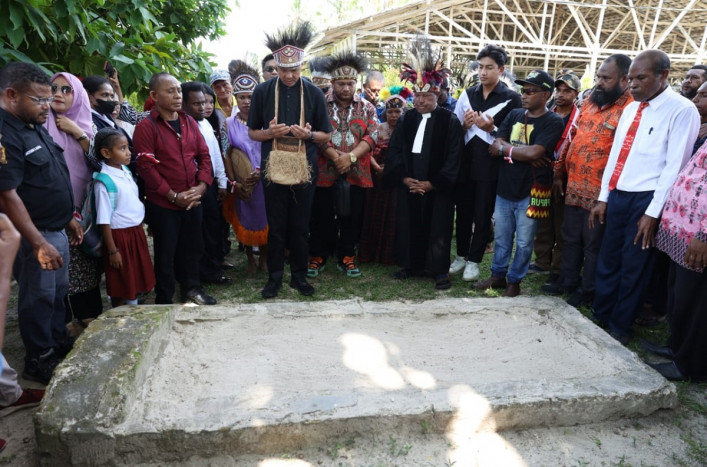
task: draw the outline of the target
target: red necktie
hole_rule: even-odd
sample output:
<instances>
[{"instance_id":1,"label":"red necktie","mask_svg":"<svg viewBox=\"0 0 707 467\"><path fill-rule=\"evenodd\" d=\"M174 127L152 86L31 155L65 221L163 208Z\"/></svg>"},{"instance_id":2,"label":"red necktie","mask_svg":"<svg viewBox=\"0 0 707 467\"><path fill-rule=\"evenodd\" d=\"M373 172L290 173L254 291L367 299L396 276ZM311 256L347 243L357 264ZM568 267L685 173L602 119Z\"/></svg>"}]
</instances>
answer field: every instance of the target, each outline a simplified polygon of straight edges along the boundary
<instances>
[{"instance_id":1,"label":"red necktie","mask_svg":"<svg viewBox=\"0 0 707 467\"><path fill-rule=\"evenodd\" d=\"M615 189L619 178L621 174L635 138L642 114L643 109L648 106L648 102L641 102L634 119L626 135L613 172L609 182L609 192Z\"/></svg>"}]
</instances>

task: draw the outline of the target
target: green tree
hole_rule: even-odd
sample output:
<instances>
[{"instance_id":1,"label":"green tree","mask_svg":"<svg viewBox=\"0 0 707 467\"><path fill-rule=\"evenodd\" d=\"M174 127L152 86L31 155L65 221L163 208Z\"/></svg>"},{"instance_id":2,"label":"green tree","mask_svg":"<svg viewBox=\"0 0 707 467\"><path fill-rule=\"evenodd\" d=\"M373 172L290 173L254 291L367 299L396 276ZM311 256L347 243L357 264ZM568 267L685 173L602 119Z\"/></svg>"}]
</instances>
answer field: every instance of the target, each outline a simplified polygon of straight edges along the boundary
<instances>
[{"instance_id":1,"label":"green tree","mask_svg":"<svg viewBox=\"0 0 707 467\"><path fill-rule=\"evenodd\" d=\"M202 50L197 38L214 39L224 34L224 19L229 11L227 0L4 0L0 4L0 30L5 32L0 38L0 64L16 60L36 63L50 72L66 71L83 76L102 73L104 61L109 60L118 71L124 92L144 91L144 86L155 72L166 71L182 79L205 79L211 70L210 54Z\"/></svg>"}]
</instances>

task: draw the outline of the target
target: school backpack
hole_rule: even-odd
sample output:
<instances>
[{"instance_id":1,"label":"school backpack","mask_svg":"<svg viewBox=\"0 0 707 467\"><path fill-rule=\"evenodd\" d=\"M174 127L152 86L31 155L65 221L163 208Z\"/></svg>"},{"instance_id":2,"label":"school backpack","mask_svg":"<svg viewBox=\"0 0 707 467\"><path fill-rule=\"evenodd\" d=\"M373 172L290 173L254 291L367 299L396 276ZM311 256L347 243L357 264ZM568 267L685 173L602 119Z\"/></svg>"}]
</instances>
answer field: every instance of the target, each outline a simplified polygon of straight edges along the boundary
<instances>
[{"instance_id":1,"label":"school backpack","mask_svg":"<svg viewBox=\"0 0 707 467\"><path fill-rule=\"evenodd\" d=\"M83 239L81 246L84 252L91 256L98 257L102 257L102 252L103 238L99 227L96 223L97 214L94 187L96 183L101 183L105 186L109 196L111 207L111 211L115 211L117 195L117 188L111 177L107 174L99 172L95 172L92 179L87 186L86 195L83 202L81 212L75 215L84 232Z\"/></svg>"}]
</instances>

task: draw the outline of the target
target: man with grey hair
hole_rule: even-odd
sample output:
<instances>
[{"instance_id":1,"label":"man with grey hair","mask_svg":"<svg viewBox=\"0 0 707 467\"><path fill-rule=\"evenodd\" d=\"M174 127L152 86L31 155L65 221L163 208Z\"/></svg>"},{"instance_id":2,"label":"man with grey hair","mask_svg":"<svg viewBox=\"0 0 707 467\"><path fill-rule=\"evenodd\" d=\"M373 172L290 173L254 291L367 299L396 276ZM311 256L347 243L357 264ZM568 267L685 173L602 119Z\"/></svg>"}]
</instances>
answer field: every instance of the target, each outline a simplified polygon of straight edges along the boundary
<instances>
[{"instance_id":1,"label":"man with grey hair","mask_svg":"<svg viewBox=\"0 0 707 467\"><path fill-rule=\"evenodd\" d=\"M363 91L361 94L361 98L366 99L375 106L379 121L382 121L385 106L379 97L380 92L385 86L385 78L381 72L373 70L368 73L364 82Z\"/></svg>"},{"instance_id":2,"label":"man with grey hair","mask_svg":"<svg viewBox=\"0 0 707 467\"><path fill-rule=\"evenodd\" d=\"M624 345L630 340L634 318L650 279L654 261L654 240L659 218L669 191L679 172L690 157L693 144L697 137L700 121L699 114L694 104L673 91L667 81L670 70L670 59L663 51L649 50L639 54L630 65L628 76L628 87L634 101L625 108L618 123L612 147L603 175L598 199L589 216L590 229L598 223L606 225L597 263L594 305L594 317L602 325L608 327L612 336Z\"/></svg>"}]
</instances>

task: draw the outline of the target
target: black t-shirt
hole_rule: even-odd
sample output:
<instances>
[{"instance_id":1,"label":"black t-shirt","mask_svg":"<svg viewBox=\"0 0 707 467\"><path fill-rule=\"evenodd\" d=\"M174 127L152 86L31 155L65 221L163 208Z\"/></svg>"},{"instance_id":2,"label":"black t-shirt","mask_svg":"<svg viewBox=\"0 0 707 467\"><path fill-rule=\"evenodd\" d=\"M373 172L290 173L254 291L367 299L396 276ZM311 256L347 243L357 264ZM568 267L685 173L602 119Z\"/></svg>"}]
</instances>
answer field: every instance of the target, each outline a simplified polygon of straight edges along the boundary
<instances>
[{"instance_id":1,"label":"black t-shirt","mask_svg":"<svg viewBox=\"0 0 707 467\"><path fill-rule=\"evenodd\" d=\"M275 104L275 86L279 84L279 105L277 123L284 123L288 125L300 124L300 89L304 84L304 124L310 123L312 131L332 132L325 96L311 81L299 79L293 87L287 87L279 79L272 79L258 85L253 92L248 121L248 127L253 130L268 129L270 121L274 118ZM317 170L317 144L307 140L306 145L307 158L312 168L312 180L316 180ZM267 160L272 149L272 139L262 143L261 150L261 167L266 167Z\"/></svg>"},{"instance_id":2,"label":"black t-shirt","mask_svg":"<svg viewBox=\"0 0 707 467\"><path fill-rule=\"evenodd\" d=\"M537 118L526 118L526 109L516 109L509 113L499 128L497 136L510 142L514 147L540 145L545 148L545 157L550 161L554 160L554 150L564 130L563 118L553 112L548 112ZM552 183L552 165L533 169L530 163L514 160L512 165L504 161L500 165L497 189L498 195L508 200L517 201L529 196L534 179L540 183L548 185Z\"/></svg>"},{"instance_id":3,"label":"black t-shirt","mask_svg":"<svg viewBox=\"0 0 707 467\"><path fill-rule=\"evenodd\" d=\"M30 126L19 120L4 109L0 109L0 120L4 120L1 144L6 148L6 164L0 164L0 190L15 190L25 206L35 227L39 230L61 231L71 219L74 209L73 192L62 148L56 144L43 126L39 125Z\"/></svg>"},{"instance_id":4,"label":"black t-shirt","mask_svg":"<svg viewBox=\"0 0 707 467\"><path fill-rule=\"evenodd\" d=\"M509 113L521 106L520 94L500 81L484 100L482 84L479 84L466 91L471 106L474 111L489 112L492 108L494 113L493 119L495 126L499 127ZM463 158L459 181L463 183L467 180L482 181L492 181L498 178L499 159L490 155L488 151L489 144L475 135L466 145L467 155Z\"/></svg>"}]
</instances>

